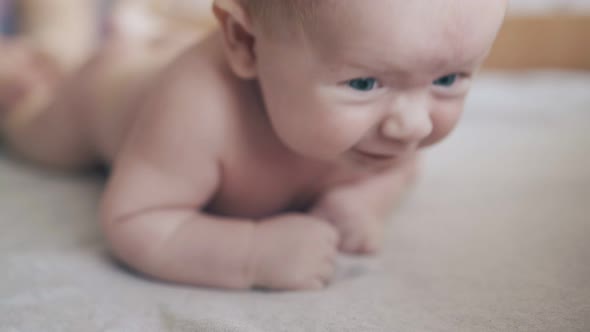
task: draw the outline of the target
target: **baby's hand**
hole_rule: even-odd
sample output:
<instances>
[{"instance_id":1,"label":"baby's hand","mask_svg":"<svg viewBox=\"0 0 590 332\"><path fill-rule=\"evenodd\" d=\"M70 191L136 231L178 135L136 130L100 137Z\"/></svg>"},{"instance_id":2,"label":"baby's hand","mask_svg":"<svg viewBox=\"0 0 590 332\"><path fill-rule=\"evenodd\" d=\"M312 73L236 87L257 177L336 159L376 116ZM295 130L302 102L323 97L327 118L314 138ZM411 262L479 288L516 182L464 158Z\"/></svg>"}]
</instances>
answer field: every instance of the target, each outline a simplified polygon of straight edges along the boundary
<instances>
[{"instance_id":1,"label":"baby's hand","mask_svg":"<svg viewBox=\"0 0 590 332\"><path fill-rule=\"evenodd\" d=\"M383 243L385 223L377 217L372 215L361 206L357 204L345 204L337 199L337 197L328 197L319 203L317 208L313 209L312 214L318 217L329 221L338 230L340 237L340 241L338 246L340 251L350 254L374 254L379 251Z\"/></svg>"},{"instance_id":2,"label":"baby's hand","mask_svg":"<svg viewBox=\"0 0 590 332\"><path fill-rule=\"evenodd\" d=\"M363 255L376 254L381 248L383 243L384 223L376 218L359 215L351 215L341 218L333 224L336 226L340 234L341 239L339 245L339 250L345 253L352 254L359 254Z\"/></svg>"},{"instance_id":3,"label":"baby's hand","mask_svg":"<svg viewBox=\"0 0 590 332\"><path fill-rule=\"evenodd\" d=\"M253 243L253 271L254 285L259 287L288 290L319 289L329 282L333 275L335 267L335 260L337 253L338 234L332 225L316 217L303 214L289 214L265 220L256 225Z\"/></svg>"}]
</instances>

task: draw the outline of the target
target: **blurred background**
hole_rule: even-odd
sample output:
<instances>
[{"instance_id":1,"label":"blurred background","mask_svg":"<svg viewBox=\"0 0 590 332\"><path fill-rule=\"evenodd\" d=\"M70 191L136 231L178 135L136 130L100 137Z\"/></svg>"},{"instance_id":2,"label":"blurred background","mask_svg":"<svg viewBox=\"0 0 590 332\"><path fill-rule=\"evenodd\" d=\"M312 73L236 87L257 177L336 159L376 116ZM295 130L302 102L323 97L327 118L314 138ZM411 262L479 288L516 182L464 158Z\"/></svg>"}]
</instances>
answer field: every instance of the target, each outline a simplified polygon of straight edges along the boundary
<instances>
[{"instance_id":1,"label":"blurred background","mask_svg":"<svg viewBox=\"0 0 590 332\"><path fill-rule=\"evenodd\" d=\"M159 284L135 277L119 268L110 260L96 220L98 202L104 185L103 177L63 175L28 167L0 151L0 331L66 331L125 331L282 331L305 318L309 331L504 331L590 332L590 39L590 0L512 0L509 15L483 72L476 81L468 101L463 121L449 138L426 153L421 178L394 215L382 255L371 259L347 257L339 263L336 280L326 291L306 294L243 293L237 294ZM212 0L0 0L0 26L4 35L29 38L53 54L68 71L77 68L100 43L118 34L131 41L183 31L198 35L214 27L209 8ZM228 326L251 326L237 330Z\"/></svg>"},{"instance_id":2,"label":"blurred background","mask_svg":"<svg viewBox=\"0 0 590 332\"><path fill-rule=\"evenodd\" d=\"M498 39L495 47L488 62L489 67L504 69L533 69L537 68L590 69L590 0L511 0L510 14Z\"/></svg>"},{"instance_id":3,"label":"blurred background","mask_svg":"<svg viewBox=\"0 0 590 332\"><path fill-rule=\"evenodd\" d=\"M0 0L0 28L3 34L10 35L21 34L35 40L57 56L66 66L76 66L90 53L92 48L115 30L134 36L154 34L170 28L196 28L200 30L212 27L214 23L210 11L211 0L54 0L50 1L38 0ZM512 0L510 14L488 63L488 68L513 70L547 68L590 69L590 0Z\"/></svg>"},{"instance_id":4,"label":"blurred background","mask_svg":"<svg viewBox=\"0 0 590 332\"><path fill-rule=\"evenodd\" d=\"M0 0L0 31L5 35L11 37L22 37L31 40L53 56L70 71L83 63L96 47L102 42L112 37L124 37L129 43L136 39L155 38L180 31L187 31L198 37L211 28L214 24L211 9L212 0L50 0Z\"/></svg>"}]
</instances>

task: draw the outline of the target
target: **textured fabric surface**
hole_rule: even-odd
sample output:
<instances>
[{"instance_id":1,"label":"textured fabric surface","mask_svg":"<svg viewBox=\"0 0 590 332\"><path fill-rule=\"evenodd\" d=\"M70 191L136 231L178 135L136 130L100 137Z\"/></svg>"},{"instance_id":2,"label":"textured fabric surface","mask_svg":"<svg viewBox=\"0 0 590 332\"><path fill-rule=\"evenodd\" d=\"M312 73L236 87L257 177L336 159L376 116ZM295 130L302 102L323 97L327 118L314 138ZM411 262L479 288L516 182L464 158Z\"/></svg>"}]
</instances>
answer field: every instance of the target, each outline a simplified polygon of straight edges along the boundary
<instances>
[{"instance_id":1,"label":"textured fabric surface","mask_svg":"<svg viewBox=\"0 0 590 332\"><path fill-rule=\"evenodd\" d=\"M233 292L169 285L142 278L113 263L109 257L94 217L102 185L99 177L58 175L25 166L0 156L0 331L121 331L140 332L163 331L456 331L590 331L590 74L562 73L538 73L508 76L487 74L481 78L471 97L465 119L450 139L427 153L421 181L405 199L387 231L387 245L382 255L372 258L341 257L335 282L325 291L304 293Z\"/></svg>"}]
</instances>

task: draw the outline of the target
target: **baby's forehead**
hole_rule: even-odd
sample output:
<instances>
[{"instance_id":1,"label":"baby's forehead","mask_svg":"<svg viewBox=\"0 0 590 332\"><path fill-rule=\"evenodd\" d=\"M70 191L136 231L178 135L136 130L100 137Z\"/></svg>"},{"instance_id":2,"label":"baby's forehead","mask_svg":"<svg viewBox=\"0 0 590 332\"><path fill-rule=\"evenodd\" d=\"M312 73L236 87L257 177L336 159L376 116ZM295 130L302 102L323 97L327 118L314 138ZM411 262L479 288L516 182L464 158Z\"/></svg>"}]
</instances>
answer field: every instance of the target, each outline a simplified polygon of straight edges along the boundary
<instances>
[{"instance_id":1,"label":"baby's forehead","mask_svg":"<svg viewBox=\"0 0 590 332\"><path fill-rule=\"evenodd\" d=\"M400 61L399 67L407 67L407 61L417 65L438 67L448 64L465 63L477 61L487 53L503 16L503 9L484 15L470 15L481 11L474 6L461 7L455 6L451 7L450 3L455 4L461 0L447 1L443 0L425 1L371 0L372 7L366 5L369 1L355 2L345 0L331 9L318 15L316 25L308 34L313 45L327 61L334 60L371 61L383 67L392 62Z\"/></svg>"}]
</instances>

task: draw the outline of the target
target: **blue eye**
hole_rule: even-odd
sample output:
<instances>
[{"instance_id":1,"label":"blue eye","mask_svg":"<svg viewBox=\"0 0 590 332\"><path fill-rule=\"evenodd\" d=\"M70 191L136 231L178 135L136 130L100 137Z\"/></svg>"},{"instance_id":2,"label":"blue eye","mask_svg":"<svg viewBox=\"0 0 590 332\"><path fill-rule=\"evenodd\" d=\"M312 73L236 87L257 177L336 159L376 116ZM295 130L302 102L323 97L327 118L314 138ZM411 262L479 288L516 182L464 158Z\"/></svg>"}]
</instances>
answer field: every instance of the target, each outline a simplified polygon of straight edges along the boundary
<instances>
[{"instance_id":1,"label":"blue eye","mask_svg":"<svg viewBox=\"0 0 590 332\"><path fill-rule=\"evenodd\" d=\"M458 74L453 74L445 76L444 76L438 79L433 82L433 85L435 85L443 87L449 87L453 86L456 82L458 78Z\"/></svg>"},{"instance_id":2,"label":"blue eye","mask_svg":"<svg viewBox=\"0 0 590 332\"><path fill-rule=\"evenodd\" d=\"M354 79L348 82L348 86L356 90L365 92L373 90L377 85L377 80L373 78L361 78L357 79Z\"/></svg>"}]
</instances>

